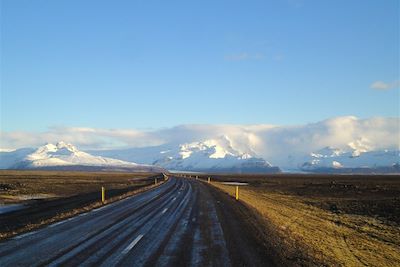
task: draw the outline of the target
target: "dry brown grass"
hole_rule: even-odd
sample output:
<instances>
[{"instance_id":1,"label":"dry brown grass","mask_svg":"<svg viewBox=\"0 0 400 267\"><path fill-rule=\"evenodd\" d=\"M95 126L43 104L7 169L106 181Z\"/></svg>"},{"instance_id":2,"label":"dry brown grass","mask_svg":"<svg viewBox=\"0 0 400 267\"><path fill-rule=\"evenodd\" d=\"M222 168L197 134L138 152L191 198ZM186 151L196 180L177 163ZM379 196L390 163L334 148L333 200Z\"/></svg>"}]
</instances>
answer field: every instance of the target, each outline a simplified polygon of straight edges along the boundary
<instances>
[{"instance_id":1,"label":"dry brown grass","mask_svg":"<svg viewBox=\"0 0 400 267\"><path fill-rule=\"evenodd\" d=\"M400 266L400 229L397 224L379 220L375 218L361 215L337 213L329 211L307 203L317 201L303 196L299 196L265 190L262 186L250 186L240 187L240 199L260 212L264 218L276 226L279 235L288 242L301 245L303 250L310 256L327 265L354 266ZM213 181L213 185L233 196L235 187Z\"/></svg>"}]
</instances>

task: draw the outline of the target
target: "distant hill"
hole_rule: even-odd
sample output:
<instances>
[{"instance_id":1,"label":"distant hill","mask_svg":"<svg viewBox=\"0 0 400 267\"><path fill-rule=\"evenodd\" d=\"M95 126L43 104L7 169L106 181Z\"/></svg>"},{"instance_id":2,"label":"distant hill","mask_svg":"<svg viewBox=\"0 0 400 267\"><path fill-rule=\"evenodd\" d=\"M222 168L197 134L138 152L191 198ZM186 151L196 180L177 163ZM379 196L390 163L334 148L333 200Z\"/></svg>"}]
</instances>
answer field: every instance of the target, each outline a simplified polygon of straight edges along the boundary
<instances>
[{"instance_id":1,"label":"distant hill","mask_svg":"<svg viewBox=\"0 0 400 267\"><path fill-rule=\"evenodd\" d=\"M310 172L327 173L400 173L400 158L398 150L391 151L387 150L379 151L364 151L354 150L346 151L330 147L326 147L316 152L311 153L300 167L301 170Z\"/></svg>"},{"instance_id":2,"label":"distant hill","mask_svg":"<svg viewBox=\"0 0 400 267\"><path fill-rule=\"evenodd\" d=\"M169 144L156 147L137 148L122 150L96 151L91 151L91 153L103 156L110 156L126 160L133 160L162 167L169 170L193 171L214 172L256 173L263 173L280 172L279 167L273 166L265 160L257 156L254 152L249 149L244 151L234 146L231 141L227 136L222 136L218 138L189 143L177 144Z\"/></svg>"},{"instance_id":3,"label":"distant hill","mask_svg":"<svg viewBox=\"0 0 400 267\"><path fill-rule=\"evenodd\" d=\"M35 169L58 170L86 170L99 171L103 170L136 171L162 171L160 167L134 163L100 156L94 156L88 153L80 151L73 145L61 141L56 144L47 144L36 149L26 148L8 152L0 152L0 168L5 169Z\"/></svg>"}]
</instances>

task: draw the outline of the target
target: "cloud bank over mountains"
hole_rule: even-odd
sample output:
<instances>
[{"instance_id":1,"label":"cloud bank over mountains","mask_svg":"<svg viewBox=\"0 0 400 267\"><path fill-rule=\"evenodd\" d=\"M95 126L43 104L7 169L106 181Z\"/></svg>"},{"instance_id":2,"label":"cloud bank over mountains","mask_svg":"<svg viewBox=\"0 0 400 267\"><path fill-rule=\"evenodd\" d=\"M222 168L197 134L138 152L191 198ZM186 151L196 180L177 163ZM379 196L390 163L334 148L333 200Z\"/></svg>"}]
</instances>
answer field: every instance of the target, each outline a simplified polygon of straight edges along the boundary
<instances>
[{"instance_id":1,"label":"cloud bank over mountains","mask_svg":"<svg viewBox=\"0 0 400 267\"><path fill-rule=\"evenodd\" d=\"M49 142L57 142L61 140L75 144L83 150L121 149L127 148L157 146L165 144L181 144L202 141L227 136L235 148L245 153L254 154L263 158L275 165L287 165L288 161L298 162L299 158L325 147L331 147L354 153L360 153L377 150L400 150L400 118L384 118L380 117L364 119L351 116L333 118L318 122L302 125L281 126L264 124L256 125L184 125L154 130L110 129L67 127L50 128L47 132L26 132L20 131L0 133L0 149L13 149L25 147L36 147Z\"/></svg>"}]
</instances>

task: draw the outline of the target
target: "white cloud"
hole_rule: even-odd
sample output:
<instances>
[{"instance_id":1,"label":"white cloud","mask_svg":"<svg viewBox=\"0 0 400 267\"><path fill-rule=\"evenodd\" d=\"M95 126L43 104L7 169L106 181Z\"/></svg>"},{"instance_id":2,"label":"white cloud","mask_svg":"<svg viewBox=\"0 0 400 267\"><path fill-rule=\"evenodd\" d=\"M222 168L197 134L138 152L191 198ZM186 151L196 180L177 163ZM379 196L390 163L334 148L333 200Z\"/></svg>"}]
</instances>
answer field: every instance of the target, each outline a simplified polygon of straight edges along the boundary
<instances>
[{"instance_id":1,"label":"white cloud","mask_svg":"<svg viewBox=\"0 0 400 267\"><path fill-rule=\"evenodd\" d=\"M66 127L55 127L50 129L47 131L38 133L34 132L13 131L11 132L0 132L0 147L8 149L13 148L30 147L34 147L42 145L46 143L54 143L61 140L75 144L83 149L105 149L117 147L132 146L138 147L143 146L157 145L161 143L156 136L152 137L152 133L148 132L128 129L104 129L88 128Z\"/></svg>"},{"instance_id":2,"label":"white cloud","mask_svg":"<svg viewBox=\"0 0 400 267\"><path fill-rule=\"evenodd\" d=\"M361 119L351 116L344 116L309 124L292 126L280 126L263 124L259 125L185 125L149 131L144 131L132 129L106 129L66 127L62 128L51 128L47 131L38 133L18 131L14 132L0 132L0 148L7 149L26 147L36 147L48 142L56 142L62 140L73 144L84 150L154 146L168 143L177 144L204 140L225 135L231 140L233 146L243 151L251 150L277 166L287 164L289 158L295 160L300 157L327 146L344 149L374 150L383 149L400 149L400 118L378 118Z\"/></svg>"},{"instance_id":3,"label":"white cloud","mask_svg":"<svg viewBox=\"0 0 400 267\"><path fill-rule=\"evenodd\" d=\"M338 117L315 123L305 125L280 127L260 132L258 134L262 143L258 148L258 153L268 159L273 159L274 163L278 165L284 165L289 156L295 159L327 146L343 149L356 148L357 143L363 150L367 145L370 150L391 149L399 149L400 132L399 128L400 118L381 118L359 119L352 116L346 117Z\"/></svg>"},{"instance_id":4,"label":"white cloud","mask_svg":"<svg viewBox=\"0 0 400 267\"><path fill-rule=\"evenodd\" d=\"M381 81L375 81L369 86L373 89L380 90L387 90L397 88L400 86L400 81L395 81L391 83L389 83Z\"/></svg>"}]
</instances>

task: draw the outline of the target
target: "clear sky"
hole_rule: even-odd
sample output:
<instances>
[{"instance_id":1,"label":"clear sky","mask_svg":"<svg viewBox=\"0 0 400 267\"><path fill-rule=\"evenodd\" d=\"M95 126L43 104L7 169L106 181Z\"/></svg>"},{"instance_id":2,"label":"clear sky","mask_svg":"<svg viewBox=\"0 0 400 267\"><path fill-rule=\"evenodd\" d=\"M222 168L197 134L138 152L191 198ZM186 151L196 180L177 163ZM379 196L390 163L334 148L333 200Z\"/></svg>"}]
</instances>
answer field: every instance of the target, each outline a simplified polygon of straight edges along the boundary
<instances>
[{"instance_id":1,"label":"clear sky","mask_svg":"<svg viewBox=\"0 0 400 267\"><path fill-rule=\"evenodd\" d=\"M376 116L399 117L399 0L371 1L362 0L312 1L291 0L273 1L171 1L27 0L1 0L1 131L39 131L54 126L96 127L103 128L158 128L190 123L231 124L297 124L317 121L336 116L351 115L363 118Z\"/></svg>"}]
</instances>

